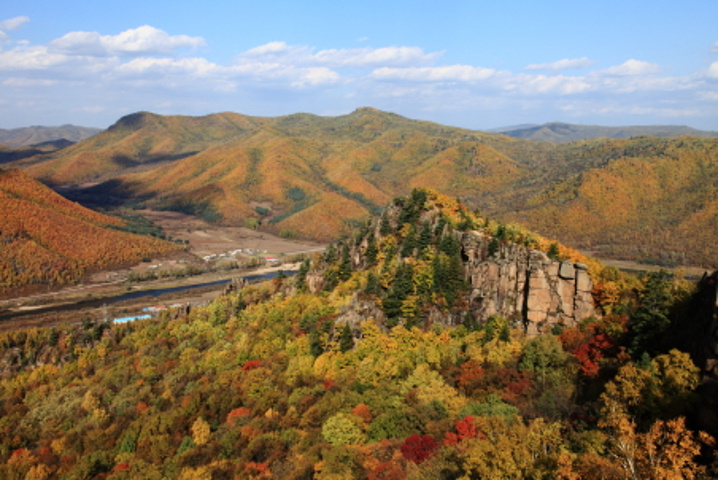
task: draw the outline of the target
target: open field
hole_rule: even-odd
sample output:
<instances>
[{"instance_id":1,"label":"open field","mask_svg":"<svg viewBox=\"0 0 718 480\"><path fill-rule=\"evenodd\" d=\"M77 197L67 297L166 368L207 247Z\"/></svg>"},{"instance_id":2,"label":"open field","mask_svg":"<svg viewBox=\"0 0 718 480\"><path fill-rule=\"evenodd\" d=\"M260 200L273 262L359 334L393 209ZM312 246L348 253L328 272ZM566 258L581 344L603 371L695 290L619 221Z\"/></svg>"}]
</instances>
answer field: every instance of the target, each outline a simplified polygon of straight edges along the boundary
<instances>
[{"instance_id":1,"label":"open field","mask_svg":"<svg viewBox=\"0 0 718 480\"><path fill-rule=\"evenodd\" d=\"M187 240L190 244L192 253L200 257L241 249L250 249L277 258L315 251L323 250L324 245L314 242L285 239L266 233L242 227L230 227L214 225L196 217L177 212L144 210L138 212L162 227L166 234L175 239Z\"/></svg>"}]
</instances>

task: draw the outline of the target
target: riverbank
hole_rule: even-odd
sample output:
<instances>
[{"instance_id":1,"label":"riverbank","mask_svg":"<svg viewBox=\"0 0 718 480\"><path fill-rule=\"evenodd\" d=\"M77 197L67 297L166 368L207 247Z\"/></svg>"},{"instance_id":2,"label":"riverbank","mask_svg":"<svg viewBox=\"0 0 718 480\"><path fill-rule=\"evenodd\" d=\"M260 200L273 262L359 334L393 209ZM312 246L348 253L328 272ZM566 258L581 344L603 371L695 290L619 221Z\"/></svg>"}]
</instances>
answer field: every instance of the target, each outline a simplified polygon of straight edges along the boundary
<instances>
[{"instance_id":1,"label":"riverbank","mask_svg":"<svg viewBox=\"0 0 718 480\"><path fill-rule=\"evenodd\" d=\"M0 305L0 331L42 326L44 327L67 323L79 323L85 320L106 320L137 313L148 307L207 303L221 293L227 284L237 278L244 278L250 281L273 278L281 271L292 272L298 269L299 263L291 263L276 266L264 267L248 270L224 272L213 272L188 278L160 280L133 285L96 285L92 288L79 289L75 287L63 291L4 301Z\"/></svg>"}]
</instances>

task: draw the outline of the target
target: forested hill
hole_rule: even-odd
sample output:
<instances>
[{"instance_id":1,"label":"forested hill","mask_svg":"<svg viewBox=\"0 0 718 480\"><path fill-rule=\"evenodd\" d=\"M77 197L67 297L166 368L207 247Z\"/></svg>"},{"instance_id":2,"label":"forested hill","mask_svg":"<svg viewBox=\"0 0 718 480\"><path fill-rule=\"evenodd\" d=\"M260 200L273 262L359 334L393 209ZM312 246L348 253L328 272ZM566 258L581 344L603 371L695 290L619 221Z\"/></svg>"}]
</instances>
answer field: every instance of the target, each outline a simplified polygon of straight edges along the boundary
<instances>
[{"instance_id":1,"label":"forested hill","mask_svg":"<svg viewBox=\"0 0 718 480\"><path fill-rule=\"evenodd\" d=\"M0 477L59 479L209 479L213 478L284 479L367 479L486 478L616 480L639 478L715 478L715 441L699 430L717 427L700 423L716 412L698 396L699 368L675 340L696 319L683 315L693 300L693 287L662 272L636 279L596 265L590 267L600 314L575 325L558 325L542 335L527 336L521 323L497 313L479 321L470 314L463 277L454 270L467 264L455 242L467 232L492 233L491 251L498 264L507 252L535 244L529 233L490 222L453 201L426 191L393 201L388 213L322 254L308 258L300 274L242 288L189 311L168 310L154 319L122 324L86 321L80 326L17 331L0 335ZM572 252L550 243L545 254L561 258ZM379 232L373 248L369 239L371 231ZM704 416L695 414L701 405L709 406ZM432 231L421 227L435 216ZM429 298L437 313L423 307ZM419 227L414 243L411 227Z\"/></svg>"},{"instance_id":2,"label":"forested hill","mask_svg":"<svg viewBox=\"0 0 718 480\"><path fill-rule=\"evenodd\" d=\"M711 236L718 228L718 184L718 139L686 137L666 139L646 136L623 140L605 138L557 144L530 141L418 121L364 107L344 116L329 117L301 114L278 117L251 117L230 112L198 117L162 116L141 111L123 118L107 130L58 152L27 158L11 163L44 182L53 185L82 185L88 182L107 182L73 197L98 203L110 199L155 208L179 210L228 224L253 226L284 235L331 241L385 206L396 195L407 195L414 187L430 187L456 198L492 217L508 222L515 222L577 248L600 250L603 255L671 265L686 264L714 268L718 257Z\"/></svg>"},{"instance_id":3,"label":"forested hill","mask_svg":"<svg viewBox=\"0 0 718 480\"><path fill-rule=\"evenodd\" d=\"M706 137L718 137L718 132L705 131L683 126L667 125L663 126L657 125L610 127L590 125L581 125L555 122L538 125L522 126L515 128L491 129L492 132L505 134L511 137L546 142L567 142L604 137L608 138L627 139L639 136L647 136L667 138L683 136Z\"/></svg>"},{"instance_id":4,"label":"forested hill","mask_svg":"<svg viewBox=\"0 0 718 480\"><path fill-rule=\"evenodd\" d=\"M172 244L159 239L120 231L124 224L122 220L97 213L67 200L19 170L0 170L0 274L0 290L34 284L64 284L79 281L87 270L138 262L144 257L171 251L177 248Z\"/></svg>"}]
</instances>

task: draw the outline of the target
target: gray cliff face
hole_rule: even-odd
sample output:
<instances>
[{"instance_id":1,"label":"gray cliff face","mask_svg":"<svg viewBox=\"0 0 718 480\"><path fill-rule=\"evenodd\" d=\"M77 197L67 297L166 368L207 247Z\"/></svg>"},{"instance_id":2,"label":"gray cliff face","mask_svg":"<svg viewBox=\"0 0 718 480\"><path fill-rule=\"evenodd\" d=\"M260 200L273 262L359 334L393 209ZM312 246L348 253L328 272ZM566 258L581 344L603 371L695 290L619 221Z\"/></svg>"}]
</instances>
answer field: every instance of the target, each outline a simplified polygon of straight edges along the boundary
<instances>
[{"instance_id":1,"label":"gray cliff face","mask_svg":"<svg viewBox=\"0 0 718 480\"><path fill-rule=\"evenodd\" d=\"M473 231L462 234L461 238L466 274L471 283L470 308L477 320L481 322L496 314L522 324L527 334L533 336L550 331L554 325L571 326L595 314L591 291L593 286L585 265L568 261L560 262L550 259L545 253L514 244L503 244L493 256L488 256L488 245L491 239L480 232Z\"/></svg>"}]
</instances>

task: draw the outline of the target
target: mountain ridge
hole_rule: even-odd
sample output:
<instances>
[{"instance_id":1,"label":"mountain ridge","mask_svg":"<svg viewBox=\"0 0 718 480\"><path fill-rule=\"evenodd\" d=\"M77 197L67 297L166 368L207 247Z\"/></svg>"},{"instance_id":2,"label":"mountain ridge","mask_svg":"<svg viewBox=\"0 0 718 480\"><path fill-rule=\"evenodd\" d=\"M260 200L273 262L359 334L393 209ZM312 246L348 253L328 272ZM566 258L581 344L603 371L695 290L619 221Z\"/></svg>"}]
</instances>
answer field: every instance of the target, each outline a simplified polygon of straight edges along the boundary
<instances>
[{"instance_id":1,"label":"mountain ridge","mask_svg":"<svg viewBox=\"0 0 718 480\"><path fill-rule=\"evenodd\" d=\"M90 137L102 131L103 129L67 124L55 127L33 126L10 129L0 129L0 144L12 148L32 146L50 141L54 141L64 139L74 143Z\"/></svg>"},{"instance_id":2,"label":"mountain ridge","mask_svg":"<svg viewBox=\"0 0 718 480\"><path fill-rule=\"evenodd\" d=\"M492 129L488 131L503 134L516 138L545 142L569 142L603 137L619 139L628 139L639 136L650 136L662 138L678 137L683 135L708 138L718 137L718 132L699 130L688 126L670 125L622 126L607 126L571 124L562 122L551 122L538 125L523 125Z\"/></svg>"},{"instance_id":3,"label":"mountain ridge","mask_svg":"<svg viewBox=\"0 0 718 480\"><path fill-rule=\"evenodd\" d=\"M274 232L331 241L398 195L406 195L415 187L429 187L464 200L471 206L507 222L519 222L546 236L587 250L609 244L608 255L634 259L656 259L667 264L687 262L711 267L716 257L706 232L717 230L715 215L714 180L718 175L718 139L690 137L668 138L594 139L565 143L538 142L415 120L370 108L362 108L344 116L326 117L303 113L277 117L255 117L227 112L200 117L164 116L142 111L122 118L106 131L59 151L10 163L50 185L75 185L84 198L111 194L129 203L202 215L207 219L235 225L250 224ZM87 192L78 186L101 183ZM591 218L599 220L594 224L585 224ZM562 215L564 206L571 215Z\"/></svg>"}]
</instances>

